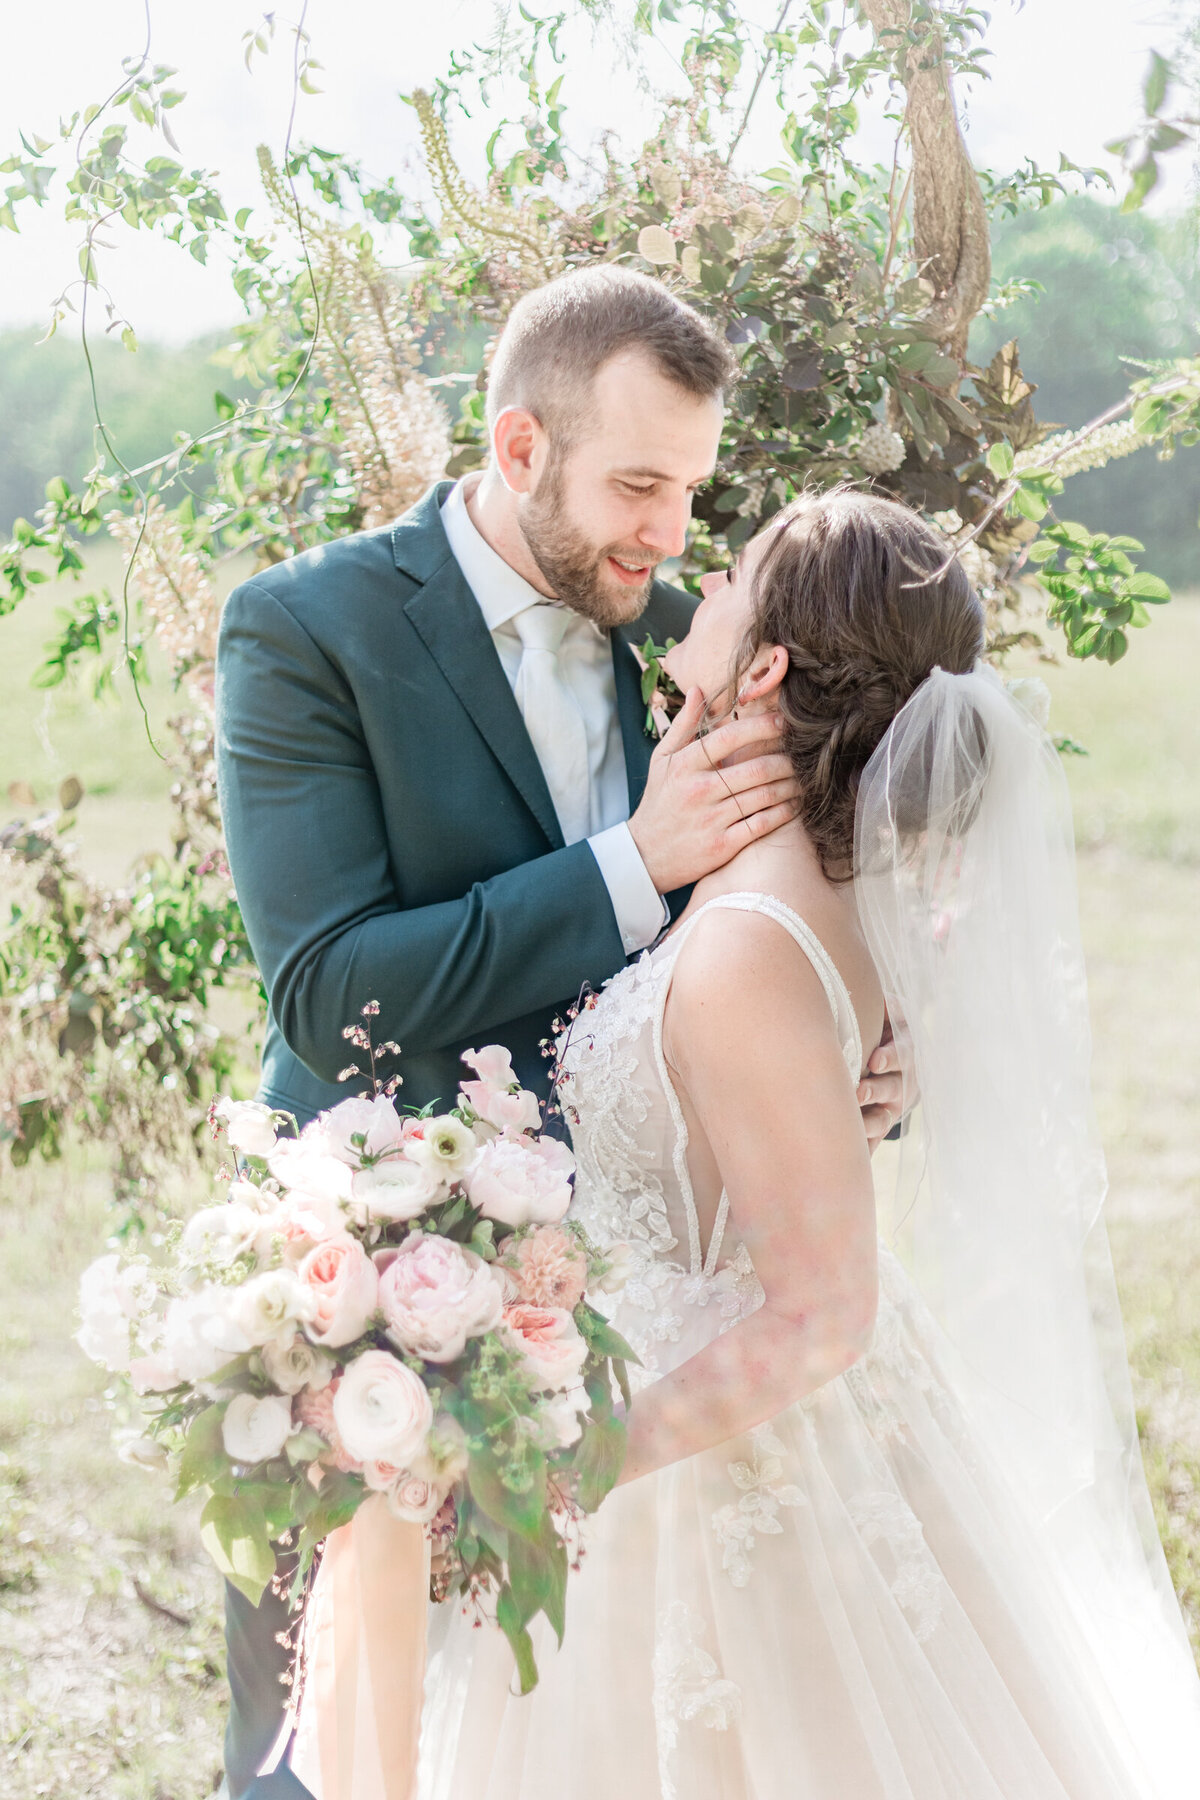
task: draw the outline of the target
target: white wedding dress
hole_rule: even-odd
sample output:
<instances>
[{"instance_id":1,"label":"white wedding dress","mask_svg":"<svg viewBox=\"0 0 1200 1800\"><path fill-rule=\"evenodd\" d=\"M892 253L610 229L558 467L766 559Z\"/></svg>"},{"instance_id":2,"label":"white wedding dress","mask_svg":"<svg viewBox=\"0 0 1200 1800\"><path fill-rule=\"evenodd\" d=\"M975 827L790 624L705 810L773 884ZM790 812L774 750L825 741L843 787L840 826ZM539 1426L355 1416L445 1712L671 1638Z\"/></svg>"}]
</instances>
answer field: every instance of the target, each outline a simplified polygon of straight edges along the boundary
<instances>
[{"instance_id":1,"label":"white wedding dress","mask_svg":"<svg viewBox=\"0 0 1200 1800\"><path fill-rule=\"evenodd\" d=\"M583 1568L571 1577L562 1649L541 1617L533 1632L541 1682L529 1697L517 1696L507 1641L451 1605L432 1608L420 1759L419 1800L1181 1800L1200 1793L1198 1686L1178 1620L1151 1619L1144 1633L1116 1632L1119 1673L1081 1627L1066 1576L979 1439L946 1369L942 1334L899 1261L881 1244L881 1293L873 1348L846 1373L748 1434L616 1490L586 1526ZM761 1305L762 1291L726 1200L703 1243L689 1174L687 1127L661 1049L664 1006L691 929L688 924L615 976L577 1026L567 1052L565 1087L579 1169L573 1212L598 1244L632 1243L638 1265L612 1316L641 1359L635 1389L672 1369ZM861 1074L864 1047L839 971L804 922L773 896L737 893L708 904L766 914L780 925L780 956L804 953L829 997L851 1077Z\"/></svg>"}]
</instances>

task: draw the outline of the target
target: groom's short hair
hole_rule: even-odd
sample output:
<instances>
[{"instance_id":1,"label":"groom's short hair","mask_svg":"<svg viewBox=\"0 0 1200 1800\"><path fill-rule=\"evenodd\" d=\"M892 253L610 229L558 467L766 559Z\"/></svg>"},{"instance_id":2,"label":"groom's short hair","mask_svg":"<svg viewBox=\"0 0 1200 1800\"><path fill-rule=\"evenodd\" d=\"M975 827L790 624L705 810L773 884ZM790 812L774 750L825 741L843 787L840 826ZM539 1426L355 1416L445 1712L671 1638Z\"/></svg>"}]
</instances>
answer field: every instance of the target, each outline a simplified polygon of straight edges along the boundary
<instances>
[{"instance_id":1,"label":"groom's short hair","mask_svg":"<svg viewBox=\"0 0 1200 1800\"><path fill-rule=\"evenodd\" d=\"M698 399L724 397L736 375L736 362L726 342L699 313L656 279L609 264L572 271L523 296L511 312L492 359L487 385L487 413L489 428L503 410L516 405L533 413L560 448L577 437L588 412L591 386L599 370L614 356L633 347L643 352L665 378Z\"/></svg>"}]
</instances>

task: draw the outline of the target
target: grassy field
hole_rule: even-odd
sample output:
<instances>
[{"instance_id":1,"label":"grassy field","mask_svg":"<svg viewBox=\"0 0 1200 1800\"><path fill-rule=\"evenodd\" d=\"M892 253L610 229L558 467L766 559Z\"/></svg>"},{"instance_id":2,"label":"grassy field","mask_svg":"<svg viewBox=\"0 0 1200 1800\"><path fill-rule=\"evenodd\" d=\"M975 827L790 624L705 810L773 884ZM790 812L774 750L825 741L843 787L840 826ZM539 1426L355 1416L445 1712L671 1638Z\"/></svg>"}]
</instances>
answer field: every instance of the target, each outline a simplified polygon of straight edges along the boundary
<instances>
[{"instance_id":1,"label":"grassy field","mask_svg":"<svg viewBox=\"0 0 1200 1800\"><path fill-rule=\"evenodd\" d=\"M192 1512L173 1509L159 1480L115 1459L102 1381L70 1342L78 1270L104 1247L106 1192L101 1162L76 1146L62 1163L0 1174L0 1611L6 1655L0 1668L0 1790L8 1799L203 1800L217 1782L224 1699L216 1580L196 1543ZM1200 708L1200 602L1183 599L1163 612L1116 670L1091 665L1044 670L1055 697L1055 724L1091 750L1069 764L1081 840L1080 883L1094 1007L1097 1097L1113 1176L1110 1218L1148 1467L1173 1574L1200 1648L1200 1136L1200 936ZM136 709L26 686L48 628L45 601L0 624L0 795L10 781L28 781L42 798L75 773L88 790L77 820L80 845L97 873L116 880L141 850L166 845L168 774L147 751ZM154 691L152 716L165 717L171 696Z\"/></svg>"}]
</instances>

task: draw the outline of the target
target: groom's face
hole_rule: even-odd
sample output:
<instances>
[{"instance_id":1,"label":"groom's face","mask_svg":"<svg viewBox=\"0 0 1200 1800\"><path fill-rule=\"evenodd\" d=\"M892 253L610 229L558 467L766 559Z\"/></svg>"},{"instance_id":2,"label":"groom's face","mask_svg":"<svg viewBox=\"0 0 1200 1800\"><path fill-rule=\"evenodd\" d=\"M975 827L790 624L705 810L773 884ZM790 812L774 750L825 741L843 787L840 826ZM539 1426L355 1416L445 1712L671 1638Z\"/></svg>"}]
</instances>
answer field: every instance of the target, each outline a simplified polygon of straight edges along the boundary
<instances>
[{"instance_id":1,"label":"groom's face","mask_svg":"<svg viewBox=\"0 0 1200 1800\"><path fill-rule=\"evenodd\" d=\"M642 352L621 353L602 366L593 382L590 404L570 446L560 452L548 436L542 442L536 481L520 510L520 526L528 548L553 594L605 629L637 618L646 604L657 564L683 553L694 494L714 468L724 411L718 397L698 398L669 381Z\"/></svg>"}]
</instances>

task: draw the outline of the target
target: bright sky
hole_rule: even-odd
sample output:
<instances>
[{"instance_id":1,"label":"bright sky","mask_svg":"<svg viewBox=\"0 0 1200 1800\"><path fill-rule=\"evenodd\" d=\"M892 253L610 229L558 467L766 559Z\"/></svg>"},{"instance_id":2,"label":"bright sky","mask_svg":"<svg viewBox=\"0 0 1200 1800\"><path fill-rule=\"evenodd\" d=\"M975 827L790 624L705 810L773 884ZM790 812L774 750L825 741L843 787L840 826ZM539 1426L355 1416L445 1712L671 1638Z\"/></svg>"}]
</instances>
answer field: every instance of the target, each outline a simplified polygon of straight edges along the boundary
<instances>
[{"instance_id":1,"label":"bright sky","mask_svg":"<svg viewBox=\"0 0 1200 1800\"><path fill-rule=\"evenodd\" d=\"M1167 0L1025 0L993 0L992 79L966 96L968 139L977 163L1008 170L1029 155L1053 169L1062 149L1076 162L1116 167L1102 144L1134 123L1149 48L1170 49L1175 33ZM298 137L344 150L380 174L419 166L412 113L398 97L443 73L450 53L485 34L497 10L489 0L310 0L307 19L324 94L300 98ZM218 169L231 208L259 200L254 153L259 141L282 147L290 99L290 40L282 28L299 14L279 12L276 47L248 73L242 56L242 35L264 16L251 0L150 0L154 59L176 66L189 99L171 115L186 165ZM0 73L0 157L19 146L17 130L55 136L59 117L103 96L119 81L121 56L140 53L145 34L145 0L50 0L9 14ZM176 249L121 230L118 251L100 268L141 335L176 341L233 321L238 308L221 267L206 270ZM49 202L40 214L25 206L20 237L0 231L0 325L41 324L55 296L76 273L77 228L65 226ZM582 26L568 38L568 84L575 137L614 127L626 145L637 145L653 116L651 99L611 53L596 51ZM467 177L479 177L487 119L455 125L456 149ZM750 153L773 161L779 116L772 98L763 97ZM1183 203L1189 178L1187 152L1176 156L1158 206ZM650 73L656 91L680 88L678 68L663 53ZM774 0L760 0L764 19L777 13Z\"/></svg>"}]
</instances>

